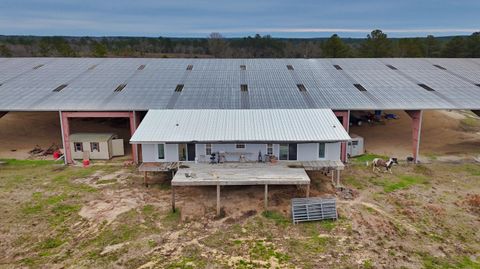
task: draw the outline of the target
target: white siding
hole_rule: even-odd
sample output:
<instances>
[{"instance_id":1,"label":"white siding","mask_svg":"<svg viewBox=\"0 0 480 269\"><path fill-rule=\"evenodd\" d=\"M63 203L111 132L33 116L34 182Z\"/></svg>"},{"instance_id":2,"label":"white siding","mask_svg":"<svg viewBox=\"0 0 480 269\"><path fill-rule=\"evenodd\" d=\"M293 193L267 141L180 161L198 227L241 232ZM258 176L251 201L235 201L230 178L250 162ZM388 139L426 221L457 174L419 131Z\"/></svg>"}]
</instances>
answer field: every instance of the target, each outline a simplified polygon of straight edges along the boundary
<instances>
[{"instance_id":1,"label":"white siding","mask_svg":"<svg viewBox=\"0 0 480 269\"><path fill-rule=\"evenodd\" d=\"M238 161L241 154L245 155L246 159L250 161L256 161L258 157L258 153L260 150L263 158L266 152L266 144L246 144L245 149L236 149L236 144L212 144L212 153L223 151L227 153L227 161L234 162ZM158 157L157 144L142 144L142 153L144 162L159 162L163 161L168 162L178 161L178 144L165 144L165 160L159 160ZM306 161L319 160L318 155L318 143L307 143L305 144L297 144L297 161ZM334 143L326 143L325 150L325 160L340 160L341 144L339 141ZM209 162L209 156L205 156L205 144L196 144L196 156L200 162ZM279 155L279 144L274 144L274 155L278 157Z\"/></svg>"}]
</instances>

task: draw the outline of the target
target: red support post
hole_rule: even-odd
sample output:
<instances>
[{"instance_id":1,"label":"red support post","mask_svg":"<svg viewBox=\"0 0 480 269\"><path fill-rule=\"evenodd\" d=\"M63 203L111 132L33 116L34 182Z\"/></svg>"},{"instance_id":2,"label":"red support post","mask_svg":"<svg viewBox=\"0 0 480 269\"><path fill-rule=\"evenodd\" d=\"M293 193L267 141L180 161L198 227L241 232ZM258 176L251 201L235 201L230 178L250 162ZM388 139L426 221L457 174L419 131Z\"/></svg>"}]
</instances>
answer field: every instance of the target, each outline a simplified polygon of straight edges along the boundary
<instances>
[{"instance_id":1,"label":"red support post","mask_svg":"<svg viewBox=\"0 0 480 269\"><path fill-rule=\"evenodd\" d=\"M346 111L334 111L334 114L339 118L341 118L341 122L345 130L346 130L348 134L349 132L350 111L348 110ZM341 142L341 161L343 162L347 162L347 142Z\"/></svg>"},{"instance_id":2,"label":"red support post","mask_svg":"<svg viewBox=\"0 0 480 269\"><path fill-rule=\"evenodd\" d=\"M137 127L137 119L136 112L133 111L129 113L130 131L132 137L135 132ZM133 160L135 164L138 164L138 149L136 144L131 144L132 148L132 154Z\"/></svg>"},{"instance_id":3,"label":"red support post","mask_svg":"<svg viewBox=\"0 0 480 269\"><path fill-rule=\"evenodd\" d=\"M412 138L413 154L414 162L418 164L419 151L420 143L420 139L422 123L423 111L421 110L407 110L406 113L411 117L412 121Z\"/></svg>"}]
</instances>

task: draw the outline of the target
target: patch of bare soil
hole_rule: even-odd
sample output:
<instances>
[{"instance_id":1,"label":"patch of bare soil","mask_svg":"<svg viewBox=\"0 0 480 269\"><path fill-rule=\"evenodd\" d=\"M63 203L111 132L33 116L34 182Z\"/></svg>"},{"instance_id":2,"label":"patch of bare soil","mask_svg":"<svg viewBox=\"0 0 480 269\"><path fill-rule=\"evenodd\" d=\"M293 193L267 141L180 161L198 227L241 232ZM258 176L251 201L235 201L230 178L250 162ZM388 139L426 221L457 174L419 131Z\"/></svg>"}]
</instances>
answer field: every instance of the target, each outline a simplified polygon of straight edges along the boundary
<instances>
[{"instance_id":1,"label":"patch of bare soil","mask_svg":"<svg viewBox=\"0 0 480 269\"><path fill-rule=\"evenodd\" d=\"M422 125L420 155L442 155L449 154L453 155L477 153L480 145L480 137L477 132L470 130L464 130L462 122L467 118L473 121L479 121L478 117L463 111L424 110ZM365 149L370 152L387 156L395 156L402 159L412 155L411 124L411 118L403 111L388 111L388 113L393 113L398 115L400 119L394 120L386 120L384 125L379 124L356 126L350 126L350 133L357 134L365 138Z\"/></svg>"}]
</instances>

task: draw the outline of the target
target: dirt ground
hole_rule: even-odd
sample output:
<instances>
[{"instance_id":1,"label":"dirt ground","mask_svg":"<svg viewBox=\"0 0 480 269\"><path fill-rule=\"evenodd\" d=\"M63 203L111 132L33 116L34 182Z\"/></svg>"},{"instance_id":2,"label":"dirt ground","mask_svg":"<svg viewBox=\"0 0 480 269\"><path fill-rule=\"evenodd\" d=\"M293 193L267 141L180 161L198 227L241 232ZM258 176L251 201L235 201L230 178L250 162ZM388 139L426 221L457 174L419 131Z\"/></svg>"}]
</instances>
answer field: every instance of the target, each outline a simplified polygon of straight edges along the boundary
<instances>
[{"instance_id":1,"label":"dirt ground","mask_svg":"<svg viewBox=\"0 0 480 269\"><path fill-rule=\"evenodd\" d=\"M61 130L58 112L10 112L0 119L0 158L5 158L26 159L31 157L28 152L38 145L45 149L54 143L60 146L62 145ZM127 144L130 137L128 121L125 119L70 119L70 129L71 133L80 132L109 132L116 133L121 138L125 139L125 151L127 155L131 153L131 147ZM47 156L46 159L52 159L52 156Z\"/></svg>"},{"instance_id":2,"label":"dirt ground","mask_svg":"<svg viewBox=\"0 0 480 269\"><path fill-rule=\"evenodd\" d=\"M472 113L467 111L426 110L423 115L423 121L421 133L420 159L427 159L439 155L451 155L480 154L480 135L479 131L478 117ZM399 119L393 120L384 120L384 124L371 124L365 123L360 126L350 126L350 133L356 134L365 138L365 148L368 152L386 156L395 156L403 159L408 156L412 156L412 145L411 120L407 114L403 111L385 111L388 113L393 113L399 116Z\"/></svg>"},{"instance_id":3,"label":"dirt ground","mask_svg":"<svg viewBox=\"0 0 480 269\"><path fill-rule=\"evenodd\" d=\"M339 220L294 224L290 220L290 198L304 196L304 191L291 186L270 188L270 211L263 211L263 187L226 187L222 189L222 217L215 217L215 187L179 188L177 192L177 211L173 214L170 209L170 187L167 175L154 177L149 188L143 187L141 175L132 167L125 167L115 162L97 163L88 168L68 167L47 161L8 161L0 166L0 267L5 268L480 268L480 184L480 165L472 162L446 163L437 161L417 166L404 164L394 167L393 173L373 173L364 163L365 157L351 163L343 175L343 182L353 196L352 200L332 187L329 178L312 173L312 196L338 198Z\"/></svg>"}]
</instances>

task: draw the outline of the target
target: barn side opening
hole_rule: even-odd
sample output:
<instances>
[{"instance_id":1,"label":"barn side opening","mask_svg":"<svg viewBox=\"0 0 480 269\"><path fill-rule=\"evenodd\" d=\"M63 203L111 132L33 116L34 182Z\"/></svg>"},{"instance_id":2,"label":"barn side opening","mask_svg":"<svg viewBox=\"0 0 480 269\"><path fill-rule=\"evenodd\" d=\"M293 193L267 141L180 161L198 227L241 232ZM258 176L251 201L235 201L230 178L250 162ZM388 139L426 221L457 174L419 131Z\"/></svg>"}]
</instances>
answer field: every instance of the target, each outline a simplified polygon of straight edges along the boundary
<instances>
[{"instance_id":1,"label":"barn side opening","mask_svg":"<svg viewBox=\"0 0 480 269\"><path fill-rule=\"evenodd\" d=\"M420 139L419 158L420 161L428 161L429 159L444 158L476 156L480 153L480 137L477 132L480 132L480 118L472 112L468 110L423 110ZM404 160L408 157L413 157L412 124L412 118L404 110L388 110L382 112L382 118L378 121L373 118L375 115L374 111L351 111L350 120L350 133L352 137L356 135L363 137L364 141L364 148L367 153L376 154L389 157L396 157Z\"/></svg>"},{"instance_id":2,"label":"barn side opening","mask_svg":"<svg viewBox=\"0 0 480 269\"><path fill-rule=\"evenodd\" d=\"M54 145L60 146L62 154L64 151L62 141L61 121L60 120L59 112L10 112L0 117L0 158L32 159L46 159L53 160L53 155L34 154L29 152L37 147L45 150ZM132 160L132 148L128 142L131 136L130 131L129 118L90 118L69 118L70 134L81 133L109 133L116 134L119 138L123 139L124 156L120 157L113 157L113 160Z\"/></svg>"}]
</instances>

